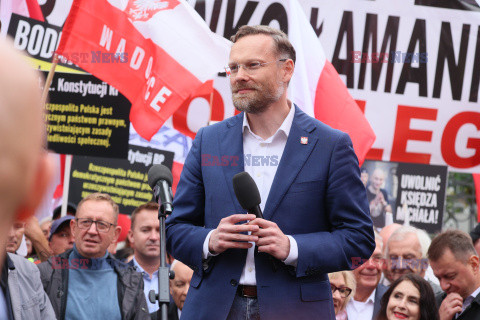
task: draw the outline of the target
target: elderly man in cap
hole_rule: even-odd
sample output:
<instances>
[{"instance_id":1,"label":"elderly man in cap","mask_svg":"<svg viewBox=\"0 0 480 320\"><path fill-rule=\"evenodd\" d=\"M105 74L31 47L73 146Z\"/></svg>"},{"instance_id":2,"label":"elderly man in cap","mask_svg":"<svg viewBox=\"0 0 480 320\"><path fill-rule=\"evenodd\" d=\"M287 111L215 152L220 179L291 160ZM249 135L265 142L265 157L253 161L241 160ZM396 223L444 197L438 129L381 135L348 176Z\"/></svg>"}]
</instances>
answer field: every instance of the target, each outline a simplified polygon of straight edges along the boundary
<instances>
[{"instance_id":1,"label":"elderly man in cap","mask_svg":"<svg viewBox=\"0 0 480 320\"><path fill-rule=\"evenodd\" d=\"M73 248L74 241L74 237L71 231L70 225L70 221L76 217L69 215L65 216L53 221L52 226L50 232L49 241L49 245L54 254L54 255L58 255L68 250Z\"/></svg>"}]
</instances>

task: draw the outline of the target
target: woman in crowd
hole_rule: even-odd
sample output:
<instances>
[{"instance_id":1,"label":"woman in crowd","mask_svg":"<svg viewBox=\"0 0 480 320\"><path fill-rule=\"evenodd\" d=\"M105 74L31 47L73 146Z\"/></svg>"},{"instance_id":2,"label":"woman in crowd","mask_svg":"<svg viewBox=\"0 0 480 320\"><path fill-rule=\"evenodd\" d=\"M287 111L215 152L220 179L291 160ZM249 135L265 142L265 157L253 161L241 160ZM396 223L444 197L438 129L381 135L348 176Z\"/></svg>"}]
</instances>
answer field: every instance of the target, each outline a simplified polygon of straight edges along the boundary
<instances>
[{"instance_id":1,"label":"woman in crowd","mask_svg":"<svg viewBox=\"0 0 480 320\"><path fill-rule=\"evenodd\" d=\"M381 302L381 308L379 312L377 320L396 320L400 319L417 320L438 320L439 316L433 291L429 283L417 274L410 273L402 276L391 284L389 288L383 296Z\"/></svg>"},{"instance_id":2,"label":"woman in crowd","mask_svg":"<svg viewBox=\"0 0 480 320\"><path fill-rule=\"evenodd\" d=\"M356 284L354 276L351 271L339 271L341 272L329 273L329 278L331 286L335 312L336 320L347 320L347 314L345 308L350 298L354 296L355 292Z\"/></svg>"}]
</instances>

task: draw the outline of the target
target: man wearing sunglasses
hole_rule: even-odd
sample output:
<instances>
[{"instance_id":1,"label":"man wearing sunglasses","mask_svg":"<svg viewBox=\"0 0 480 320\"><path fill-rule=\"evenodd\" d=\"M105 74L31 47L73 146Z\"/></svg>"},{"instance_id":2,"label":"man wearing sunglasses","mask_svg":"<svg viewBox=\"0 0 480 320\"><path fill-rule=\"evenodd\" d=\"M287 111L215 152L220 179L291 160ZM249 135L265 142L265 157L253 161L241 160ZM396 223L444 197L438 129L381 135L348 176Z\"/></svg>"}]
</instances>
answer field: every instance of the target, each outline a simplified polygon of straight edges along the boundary
<instances>
[{"instance_id":1,"label":"man wearing sunglasses","mask_svg":"<svg viewBox=\"0 0 480 320\"><path fill-rule=\"evenodd\" d=\"M256 319L334 319L334 312L331 289L326 273L352 268L353 258L369 258L374 247L372 222L369 215L365 187L361 181L358 162L348 135L332 128L309 116L287 98L287 89L295 68L295 50L284 32L265 26L242 26L232 38L233 42L226 71L230 78L233 106L242 113L214 125L200 129L187 156L176 192L173 213L167 220L167 248L171 254L194 270L187 297L182 312L182 320L213 319L217 320ZM264 219L245 212L236 199L231 179L242 171L249 172L259 190ZM334 104L324 108L335 108Z\"/></svg>"},{"instance_id":2,"label":"man wearing sunglasses","mask_svg":"<svg viewBox=\"0 0 480 320\"><path fill-rule=\"evenodd\" d=\"M39 265L43 286L51 301L58 320L69 319L149 319L148 309L143 290L143 282L142 275L129 266L115 259L107 250L108 246L117 239L122 228L117 225L118 206L108 194L95 193L86 197L79 203L75 219L70 219L70 227L76 242L73 248Z\"/></svg>"}]
</instances>

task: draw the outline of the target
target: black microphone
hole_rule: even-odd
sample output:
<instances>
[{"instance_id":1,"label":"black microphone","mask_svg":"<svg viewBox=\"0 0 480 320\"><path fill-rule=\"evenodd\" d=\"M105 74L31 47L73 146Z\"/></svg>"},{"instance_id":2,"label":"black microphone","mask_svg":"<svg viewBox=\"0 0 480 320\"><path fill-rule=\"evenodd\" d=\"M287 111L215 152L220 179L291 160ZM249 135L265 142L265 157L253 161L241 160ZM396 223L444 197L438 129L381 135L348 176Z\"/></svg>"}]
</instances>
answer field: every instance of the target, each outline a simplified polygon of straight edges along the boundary
<instances>
[{"instance_id":1,"label":"black microphone","mask_svg":"<svg viewBox=\"0 0 480 320\"><path fill-rule=\"evenodd\" d=\"M171 171L166 166L158 164L160 165L154 165L149 169L148 174L148 183L152 189L154 193L155 199L160 205L160 209L163 214L171 214L173 210L172 199L172 195L171 186L173 179Z\"/></svg>"},{"instance_id":2,"label":"black microphone","mask_svg":"<svg viewBox=\"0 0 480 320\"><path fill-rule=\"evenodd\" d=\"M257 186L255 182L251 176L246 172L242 172L235 175L232 180L233 182L233 186L236 197L243 209L247 210L248 213L255 214L257 218L263 218L262 211L260 207L261 199L259 191Z\"/></svg>"}]
</instances>

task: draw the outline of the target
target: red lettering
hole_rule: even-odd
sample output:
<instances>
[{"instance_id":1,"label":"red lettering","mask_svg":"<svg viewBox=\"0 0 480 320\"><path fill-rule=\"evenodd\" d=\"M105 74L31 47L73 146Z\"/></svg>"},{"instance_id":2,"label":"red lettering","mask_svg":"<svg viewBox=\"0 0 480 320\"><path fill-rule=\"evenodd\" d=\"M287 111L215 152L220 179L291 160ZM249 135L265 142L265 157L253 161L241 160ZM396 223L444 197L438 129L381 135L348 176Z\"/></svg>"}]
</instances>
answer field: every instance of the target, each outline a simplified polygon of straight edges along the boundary
<instances>
[{"instance_id":1,"label":"red lettering","mask_svg":"<svg viewBox=\"0 0 480 320\"><path fill-rule=\"evenodd\" d=\"M389 61L389 54L387 53L382 53L382 57L384 58L381 58L381 62L384 63L388 63Z\"/></svg>"},{"instance_id":2,"label":"red lettering","mask_svg":"<svg viewBox=\"0 0 480 320\"><path fill-rule=\"evenodd\" d=\"M228 166L229 164L229 160L230 156L227 156L225 155L221 157L221 166Z\"/></svg>"},{"instance_id":3,"label":"red lettering","mask_svg":"<svg viewBox=\"0 0 480 320\"><path fill-rule=\"evenodd\" d=\"M462 157L457 154L455 150L455 143L458 132L463 125L468 124L472 124L476 126L477 130L480 130L480 113L474 112L463 112L454 116L446 125L443 133L441 145L441 153L446 163L451 166L458 168L467 168L474 167L480 164L480 138L470 138L467 140L466 147L471 149L475 149L475 154L470 157Z\"/></svg>"},{"instance_id":4,"label":"red lettering","mask_svg":"<svg viewBox=\"0 0 480 320\"><path fill-rule=\"evenodd\" d=\"M210 121L220 121L224 120L224 103L222 97L218 91L213 88L213 95L211 90L212 88L208 88L207 81L198 92L184 102L177 110L173 115L172 120L174 128L182 133L187 136L191 137L192 139L195 138L196 132L191 131L187 124L187 116L190 105L193 100L197 98L202 98L206 99L209 103L211 110ZM212 85L210 82L210 86Z\"/></svg>"},{"instance_id":5,"label":"red lettering","mask_svg":"<svg viewBox=\"0 0 480 320\"><path fill-rule=\"evenodd\" d=\"M83 269L87 269L88 267L88 265L89 259L80 259L80 263L81 267L79 268Z\"/></svg>"},{"instance_id":6,"label":"red lettering","mask_svg":"<svg viewBox=\"0 0 480 320\"><path fill-rule=\"evenodd\" d=\"M209 154L202 154L201 157L202 158L201 163L202 166L210 166L212 165L210 161L209 161L211 157L211 155Z\"/></svg>"},{"instance_id":7,"label":"red lettering","mask_svg":"<svg viewBox=\"0 0 480 320\"><path fill-rule=\"evenodd\" d=\"M360 63L361 61L361 51L352 51L352 61L350 62L355 63Z\"/></svg>"},{"instance_id":8,"label":"red lettering","mask_svg":"<svg viewBox=\"0 0 480 320\"><path fill-rule=\"evenodd\" d=\"M61 267L61 258L59 257L52 257L52 269L60 269Z\"/></svg>"},{"instance_id":9,"label":"red lettering","mask_svg":"<svg viewBox=\"0 0 480 320\"><path fill-rule=\"evenodd\" d=\"M69 263L68 259L61 259L61 268L64 269L68 269L69 267Z\"/></svg>"},{"instance_id":10,"label":"red lettering","mask_svg":"<svg viewBox=\"0 0 480 320\"><path fill-rule=\"evenodd\" d=\"M411 119L415 119L436 120L438 110L419 107L406 106L398 105L397 117L390 161L408 162L412 162L428 164L430 163L431 154L407 152L406 150L408 141L411 140L431 142L432 136L432 131L419 130L411 129L410 126Z\"/></svg>"},{"instance_id":11,"label":"red lettering","mask_svg":"<svg viewBox=\"0 0 480 320\"><path fill-rule=\"evenodd\" d=\"M231 166L238 166L237 160L238 162L239 158L238 156L232 156L230 157L231 161Z\"/></svg>"},{"instance_id":12,"label":"red lettering","mask_svg":"<svg viewBox=\"0 0 480 320\"><path fill-rule=\"evenodd\" d=\"M78 269L79 265L79 261L78 260L80 259L71 259L71 264L70 269Z\"/></svg>"},{"instance_id":13,"label":"red lettering","mask_svg":"<svg viewBox=\"0 0 480 320\"><path fill-rule=\"evenodd\" d=\"M363 53L362 58L362 63L371 63L371 61L369 57L368 53Z\"/></svg>"},{"instance_id":14,"label":"red lettering","mask_svg":"<svg viewBox=\"0 0 480 320\"><path fill-rule=\"evenodd\" d=\"M211 156L212 160L211 165L215 166L219 166L221 165L220 162L219 157L217 156Z\"/></svg>"}]
</instances>

